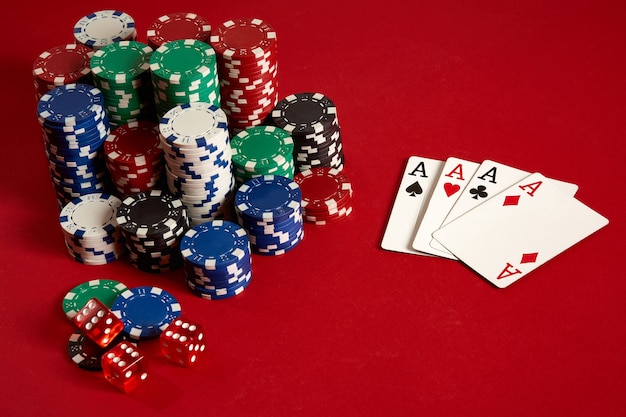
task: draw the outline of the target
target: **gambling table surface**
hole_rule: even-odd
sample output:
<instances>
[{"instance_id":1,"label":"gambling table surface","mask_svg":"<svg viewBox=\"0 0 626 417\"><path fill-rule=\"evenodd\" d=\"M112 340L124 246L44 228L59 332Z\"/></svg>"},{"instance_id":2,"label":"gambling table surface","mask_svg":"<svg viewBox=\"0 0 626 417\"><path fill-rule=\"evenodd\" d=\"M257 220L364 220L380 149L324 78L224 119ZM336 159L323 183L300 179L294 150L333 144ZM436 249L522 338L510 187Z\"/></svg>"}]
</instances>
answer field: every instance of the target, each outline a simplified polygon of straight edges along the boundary
<instances>
[{"instance_id":1,"label":"gambling table surface","mask_svg":"<svg viewBox=\"0 0 626 417\"><path fill-rule=\"evenodd\" d=\"M436 1L337 2L219 1L208 2L15 2L9 5L3 24L2 83L2 246L0 306L2 377L0 408L4 416L62 415L315 416L505 416L626 416L626 354L625 307L623 173L626 102L626 3L622 1ZM186 289L182 269L157 275L138 271L124 258L103 266L82 265L67 256L35 109L32 63L44 49L73 41L72 26L84 15L102 9L119 9L134 17L140 41L145 41L147 25L166 12L187 11L198 13L215 26L231 18L259 17L277 30L279 97L306 91L322 92L334 101L342 131L346 169L354 190L354 212L344 220L323 226L305 224L305 239L292 251L276 257L253 255L253 280L243 293L227 300L205 301ZM385 251L380 244L407 158L414 155L443 160L452 156L480 162L489 159L579 185L576 198L608 218L610 224L510 286L499 290L458 261ZM142 343L151 372L144 383L127 395L116 390L100 373L81 370L68 357L67 344L74 327L65 317L60 303L68 290L87 280L111 278L130 286L154 285L173 293L186 315L205 325L208 349L196 366L183 369L161 356L155 339Z\"/></svg>"}]
</instances>

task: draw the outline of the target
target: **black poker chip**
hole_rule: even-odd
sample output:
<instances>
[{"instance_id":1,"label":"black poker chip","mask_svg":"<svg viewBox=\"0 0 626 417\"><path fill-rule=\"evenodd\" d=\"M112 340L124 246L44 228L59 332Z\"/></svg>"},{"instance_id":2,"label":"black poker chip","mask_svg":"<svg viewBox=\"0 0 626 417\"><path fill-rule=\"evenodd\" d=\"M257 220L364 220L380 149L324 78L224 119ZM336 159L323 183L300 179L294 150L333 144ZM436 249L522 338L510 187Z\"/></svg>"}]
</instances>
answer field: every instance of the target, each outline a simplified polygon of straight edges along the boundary
<instances>
[{"instance_id":1,"label":"black poker chip","mask_svg":"<svg viewBox=\"0 0 626 417\"><path fill-rule=\"evenodd\" d=\"M77 330L70 335L68 342L68 349L67 351L70 358L76 365L82 369L92 371L102 371L101 361L101 357L108 349L99 346L85 335L82 331ZM128 340L128 336L121 334L108 345L110 346L114 346L119 342L123 340Z\"/></svg>"},{"instance_id":2,"label":"black poker chip","mask_svg":"<svg viewBox=\"0 0 626 417\"><path fill-rule=\"evenodd\" d=\"M139 270L154 273L167 272L182 266L182 258L179 248L180 241L190 225L186 209L180 199L170 194L165 193L159 190L152 190L135 194L125 198L117 211L117 219L129 256L130 263Z\"/></svg>"},{"instance_id":3,"label":"black poker chip","mask_svg":"<svg viewBox=\"0 0 626 417\"><path fill-rule=\"evenodd\" d=\"M280 100L271 113L271 117L268 123L283 129L291 134L293 141L293 153L294 165L297 172L315 168L327 167L342 170L344 165L344 158L340 127L337 116L337 109L333 101L323 93L309 92L303 92L290 95Z\"/></svg>"}]
</instances>

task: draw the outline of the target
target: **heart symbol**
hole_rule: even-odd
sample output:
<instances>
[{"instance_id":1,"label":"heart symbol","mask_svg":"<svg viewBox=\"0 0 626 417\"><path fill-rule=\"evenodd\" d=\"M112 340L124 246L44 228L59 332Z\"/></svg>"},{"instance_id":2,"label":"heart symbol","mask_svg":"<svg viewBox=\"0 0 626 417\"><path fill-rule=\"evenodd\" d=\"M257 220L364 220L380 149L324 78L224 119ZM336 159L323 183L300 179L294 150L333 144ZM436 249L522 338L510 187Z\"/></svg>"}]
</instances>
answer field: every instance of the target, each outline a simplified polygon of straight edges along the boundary
<instances>
[{"instance_id":1,"label":"heart symbol","mask_svg":"<svg viewBox=\"0 0 626 417\"><path fill-rule=\"evenodd\" d=\"M460 185L456 184L449 183L445 183L444 185L444 189L448 197L449 197L454 194L460 190Z\"/></svg>"}]
</instances>

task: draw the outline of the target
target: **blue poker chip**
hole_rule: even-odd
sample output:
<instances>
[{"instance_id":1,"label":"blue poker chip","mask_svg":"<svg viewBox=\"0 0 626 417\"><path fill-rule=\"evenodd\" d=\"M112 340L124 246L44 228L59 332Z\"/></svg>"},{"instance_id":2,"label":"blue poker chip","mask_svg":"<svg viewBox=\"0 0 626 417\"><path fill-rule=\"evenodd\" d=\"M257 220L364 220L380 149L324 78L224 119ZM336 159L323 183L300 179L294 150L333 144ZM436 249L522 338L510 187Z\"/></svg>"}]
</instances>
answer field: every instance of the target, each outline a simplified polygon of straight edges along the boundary
<instances>
[{"instance_id":1,"label":"blue poker chip","mask_svg":"<svg viewBox=\"0 0 626 417\"><path fill-rule=\"evenodd\" d=\"M77 83L56 87L42 96L38 102L37 111L39 117L42 124L45 122L49 125L66 126L75 126L79 127L93 123L97 116L103 112L104 98L100 90L90 85Z\"/></svg>"},{"instance_id":2,"label":"blue poker chip","mask_svg":"<svg viewBox=\"0 0 626 417\"><path fill-rule=\"evenodd\" d=\"M271 175L263 175L263 176L252 178L240 186L235 195L235 207L242 217L262 221L269 221L278 222L287 218L295 212L301 210L301 204L302 196L300 188L294 181L286 177Z\"/></svg>"},{"instance_id":3,"label":"blue poker chip","mask_svg":"<svg viewBox=\"0 0 626 417\"><path fill-rule=\"evenodd\" d=\"M192 282L187 281L187 285L193 293L205 299L212 300L228 299L242 293L247 288L251 281L251 274L247 274L242 281L235 285L225 288L217 288L213 289L196 285Z\"/></svg>"},{"instance_id":4,"label":"blue poker chip","mask_svg":"<svg viewBox=\"0 0 626 417\"><path fill-rule=\"evenodd\" d=\"M185 261L200 266L209 270L217 269L221 270L250 256L250 250L248 237L246 232L242 227L235 223L224 220L214 220L199 224L191 228L183 237L180 244L180 248Z\"/></svg>"},{"instance_id":5,"label":"blue poker chip","mask_svg":"<svg viewBox=\"0 0 626 417\"><path fill-rule=\"evenodd\" d=\"M112 304L111 310L115 315L121 319L124 324L124 332L128 334L130 338L138 340L149 338L158 337L164 329L168 326L170 322L181 316L181 306L173 295L161 288L154 286L141 286L128 289L119 295Z\"/></svg>"}]
</instances>

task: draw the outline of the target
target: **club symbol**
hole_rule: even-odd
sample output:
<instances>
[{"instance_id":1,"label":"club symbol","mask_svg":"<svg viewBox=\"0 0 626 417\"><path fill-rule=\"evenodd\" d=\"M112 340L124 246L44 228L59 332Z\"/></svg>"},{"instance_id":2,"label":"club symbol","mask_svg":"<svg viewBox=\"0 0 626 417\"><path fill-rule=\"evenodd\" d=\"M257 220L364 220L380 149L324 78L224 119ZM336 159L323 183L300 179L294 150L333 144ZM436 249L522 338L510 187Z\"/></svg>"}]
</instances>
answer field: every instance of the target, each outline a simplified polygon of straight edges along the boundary
<instances>
[{"instance_id":1,"label":"club symbol","mask_svg":"<svg viewBox=\"0 0 626 417\"><path fill-rule=\"evenodd\" d=\"M482 185L477 186L477 187L470 189L470 194L474 194L472 198L478 200L479 196L481 198L485 198L489 195L486 191L486 186Z\"/></svg>"}]
</instances>

